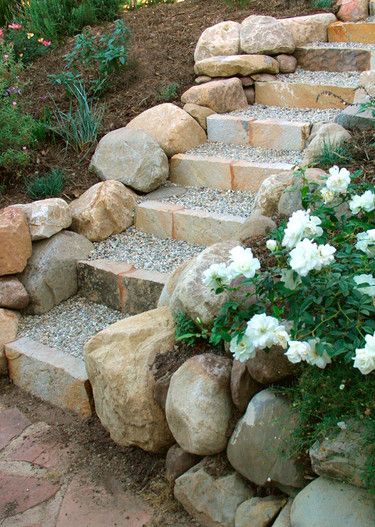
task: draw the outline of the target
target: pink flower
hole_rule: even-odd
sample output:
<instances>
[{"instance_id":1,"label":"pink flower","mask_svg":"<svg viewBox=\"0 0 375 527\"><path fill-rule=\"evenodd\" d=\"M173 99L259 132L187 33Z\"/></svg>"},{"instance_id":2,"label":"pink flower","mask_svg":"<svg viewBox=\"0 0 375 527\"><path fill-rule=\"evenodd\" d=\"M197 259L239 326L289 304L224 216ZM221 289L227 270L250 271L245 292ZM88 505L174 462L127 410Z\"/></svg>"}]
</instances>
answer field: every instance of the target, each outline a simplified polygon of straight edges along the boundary
<instances>
[{"instance_id":1,"label":"pink flower","mask_svg":"<svg viewBox=\"0 0 375 527\"><path fill-rule=\"evenodd\" d=\"M4 34L4 32L2 28L0 28L0 38L2 38Z\"/></svg>"},{"instance_id":2,"label":"pink flower","mask_svg":"<svg viewBox=\"0 0 375 527\"><path fill-rule=\"evenodd\" d=\"M8 27L9 29L18 30L22 28L22 24L16 23L12 23L8 25Z\"/></svg>"},{"instance_id":3,"label":"pink flower","mask_svg":"<svg viewBox=\"0 0 375 527\"><path fill-rule=\"evenodd\" d=\"M51 45L51 41L45 40L43 40L42 43L43 46L48 47Z\"/></svg>"}]
</instances>

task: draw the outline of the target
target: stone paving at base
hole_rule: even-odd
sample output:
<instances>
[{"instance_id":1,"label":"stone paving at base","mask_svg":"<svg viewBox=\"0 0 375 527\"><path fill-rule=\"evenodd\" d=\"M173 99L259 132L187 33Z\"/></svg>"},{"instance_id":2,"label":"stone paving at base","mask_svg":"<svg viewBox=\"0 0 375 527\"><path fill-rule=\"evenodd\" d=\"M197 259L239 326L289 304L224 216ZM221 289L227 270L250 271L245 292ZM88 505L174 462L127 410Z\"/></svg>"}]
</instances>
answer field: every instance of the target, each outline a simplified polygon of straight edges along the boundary
<instances>
[{"instance_id":1,"label":"stone paving at base","mask_svg":"<svg viewBox=\"0 0 375 527\"><path fill-rule=\"evenodd\" d=\"M86 472L73 470L75 461L80 454L80 445L72 443L60 442L49 435L50 425L44 422L32 423L17 407L9 408L0 405L0 527L103 527L142 527L147 525L153 515L149 505L140 497L121 489L120 483L115 480L101 485L90 480Z\"/></svg>"}]
</instances>

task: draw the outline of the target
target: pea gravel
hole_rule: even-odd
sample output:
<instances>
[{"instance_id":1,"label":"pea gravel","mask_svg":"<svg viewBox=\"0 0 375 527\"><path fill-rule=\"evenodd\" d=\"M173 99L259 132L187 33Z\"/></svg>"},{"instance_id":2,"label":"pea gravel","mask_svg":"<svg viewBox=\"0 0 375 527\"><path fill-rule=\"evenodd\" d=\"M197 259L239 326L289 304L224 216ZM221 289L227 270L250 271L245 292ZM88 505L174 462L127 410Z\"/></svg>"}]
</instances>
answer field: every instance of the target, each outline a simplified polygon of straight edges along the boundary
<instances>
[{"instance_id":1,"label":"pea gravel","mask_svg":"<svg viewBox=\"0 0 375 527\"><path fill-rule=\"evenodd\" d=\"M113 236L101 242L94 243L94 249L89 258L94 259L106 258L112 261L119 261L131 263L138 269L142 269L153 270L167 273L171 272L183 262L201 252L204 248L203 246L191 245L183 241L158 238L152 235L139 231L132 227L123 233Z\"/></svg>"},{"instance_id":2,"label":"pea gravel","mask_svg":"<svg viewBox=\"0 0 375 527\"><path fill-rule=\"evenodd\" d=\"M23 316L20 321L18 337L28 337L40 342L51 347L62 351L76 357L82 357L84 344L93 336L106 327L121 319L126 318L125 314L102 305L93 303L80 296L75 296L53 308L51 311L42 315L31 315Z\"/></svg>"},{"instance_id":3,"label":"pea gravel","mask_svg":"<svg viewBox=\"0 0 375 527\"><path fill-rule=\"evenodd\" d=\"M375 44L369 44L353 42L313 42L301 47L304 48L317 48L350 49L359 49L369 51L375 51ZM375 32L375 26L374 29Z\"/></svg>"},{"instance_id":4,"label":"pea gravel","mask_svg":"<svg viewBox=\"0 0 375 527\"><path fill-rule=\"evenodd\" d=\"M349 87L355 88L355 87L359 86L359 80L360 72L344 72L312 71L308 71L299 69L294 73L277 75L277 80L289 83L302 83L332 86Z\"/></svg>"},{"instance_id":5,"label":"pea gravel","mask_svg":"<svg viewBox=\"0 0 375 527\"><path fill-rule=\"evenodd\" d=\"M302 160L301 154L295 151L283 151L255 148L244 145L231 145L219 142L207 142L187 152L187 154L192 154L204 158L210 156L219 157L223 159L234 160L240 160L258 163L288 163L292 165L298 165Z\"/></svg>"},{"instance_id":6,"label":"pea gravel","mask_svg":"<svg viewBox=\"0 0 375 527\"><path fill-rule=\"evenodd\" d=\"M242 118L267 119L276 119L289 121L314 123L323 122L333 122L341 110L337 109L299 109L275 107L257 104L248 107L243 110L231 113L230 115Z\"/></svg>"}]
</instances>

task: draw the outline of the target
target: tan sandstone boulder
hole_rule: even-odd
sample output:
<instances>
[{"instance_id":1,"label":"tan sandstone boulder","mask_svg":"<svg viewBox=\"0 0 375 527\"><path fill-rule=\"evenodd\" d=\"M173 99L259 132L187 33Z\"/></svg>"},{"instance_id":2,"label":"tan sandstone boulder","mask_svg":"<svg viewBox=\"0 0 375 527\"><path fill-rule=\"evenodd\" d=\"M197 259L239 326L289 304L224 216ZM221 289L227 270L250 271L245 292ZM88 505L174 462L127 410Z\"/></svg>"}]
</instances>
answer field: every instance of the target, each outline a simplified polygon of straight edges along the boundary
<instances>
[{"instance_id":1,"label":"tan sandstone boulder","mask_svg":"<svg viewBox=\"0 0 375 527\"><path fill-rule=\"evenodd\" d=\"M236 56L220 56L204 59L196 63L194 68L196 75L207 75L211 77L231 77L237 75L249 75L263 73L277 74L279 71L279 63L274 59L266 55L238 55Z\"/></svg>"},{"instance_id":2,"label":"tan sandstone boulder","mask_svg":"<svg viewBox=\"0 0 375 527\"><path fill-rule=\"evenodd\" d=\"M6 309L0 309L0 375L6 374L7 370L7 361L5 355L5 345L12 341L16 339L17 335L17 331L19 322L19 316L17 312Z\"/></svg>"},{"instance_id":3,"label":"tan sandstone boulder","mask_svg":"<svg viewBox=\"0 0 375 527\"><path fill-rule=\"evenodd\" d=\"M26 266L28 258L32 255L32 248L31 237L26 215L24 212L13 207L8 207L0 211L0 276L22 272Z\"/></svg>"},{"instance_id":4,"label":"tan sandstone boulder","mask_svg":"<svg viewBox=\"0 0 375 527\"><path fill-rule=\"evenodd\" d=\"M183 153L205 142L206 142L206 134L202 127L197 123L195 119L182 109L171 103L163 103L147 110L143 112L128 123L126 128L134 130L142 130L151 135L157 141L168 157L170 157L178 153Z\"/></svg>"},{"instance_id":5,"label":"tan sandstone boulder","mask_svg":"<svg viewBox=\"0 0 375 527\"><path fill-rule=\"evenodd\" d=\"M109 237L110 235L122 232L132 225L136 203L135 195L122 184L118 181L109 180L94 185L81 195L78 199L73 201L70 205L71 214L73 219L72 225L72 229L92 241L100 241Z\"/></svg>"},{"instance_id":6,"label":"tan sandstone boulder","mask_svg":"<svg viewBox=\"0 0 375 527\"><path fill-rule=\"evenodd\" d=\"M196 62L213 56L226 55L234 55L239 53L240 41L240 23L229 21L225 21L208 28L202 33L199 39L195 50L194 57Z\"/></svg>"},{"instance_id":7,"label":"tan sandstone boulder","mask_svg":"<svg viewBox=\"0 0 375 527\"><path fill-rule=\"evenodd\" d=\"M303 16L281 19L280 22L292 35L295 42L296 47L304 45L313 42L320 41L324 42L328 40L328 36L327 34L329 25L337 21L336 16L332 13L319 13L319 14Z\"/></svg>"},{"instance_id":8,"label":"tan sandstone boulder","mask_svg":"<svg viewBox=\"0 0 375 527\"><path fill-rule=\"evenodd\" d=\"M181 100L184 104L189 103L207 107L218 113L224 113L239 110L248 106L248 105L240 79L236 78L227 79L214 81L204 84L198 86L194 86L189 89L182 95Z\"/></svg>"},{"instance_id":9,"label":"tan sandstone boulder","mask_svg":"<svg viewBox=\"0 0 375 527\"><path fill-rule=\"evenodd\" d=\"M49 238L64 229L68 228L71 224L72 219L68 204L62 198L50 198L48 199L35 201L28 204L15 205L15 208L23 210L27 218L32 241Z\"/></svg>"},{"instance_id":10,"label":"tan sandstone boulder","mask_svg":"<svg viewBox=\"0 0 375 527\"><path fill-rule=\"evenodd\" d=\"M209 108L195 104L189 104L189 103L184 105L183 109L196 120L201 127L205 130L207 129L207 117L211 115L215 114L215 112Z\"/></svg>"},{"instance_id":11,"label":"tan sandstone boulder","mask_svg":"<svg viewBox=\"0 0 375 527\"><path fill-rule=\"evenodd\" d=\"M240 43L241 51L251 54L264 54L277 55L281 53L293 53L295 49L295 44L293 36L289 30L276 18L268 16L251 15L244 20L241 25L240 36Z\"/></svg>"},{"instance_id":12,"label":"tan sandstone boulder","mask_svg":"<svg viewBox=\"0 0 375 527\"><path fill-rule=\"evenodd\" d=\"M135 445L147 451L154 452L164 451L174 443L173 439L168 427L163 411L155 401L153 394L155 382L151 369L157 355L164 354L174 349L175 327L172 314L166 306L124 319L108 327L89 340L85 347L85 358L89 380L92 385L96 411L102 424L109 432L113 440L120 445L125 446Z\"/></svg>"},{"instance_id":13,"label":"tan sandstone boulder","mask_svg":"<svg viewBox=\"0 0 375 527\"><path fill-rule=\"evenodd\" d=\"M330 123L322 124L318 123L313 125L308 141L307 145L303 153L303 160L304 164L310 164L316 161L316 159L323 151L325 147L332 149L338 147L344 143L351 141L351 134L342 126L336 123Z\"/></svg>"},{"instance_id":14,"label":"tan sandstone boulder","mask_svg":"<svg viewBox=\"0 0 375 527\"><path fill-rule=\"evenodd\" d=\"M369 11L369 4L368 0L339 0L338 5L340 6L339 10L337 14L338 19L347 22L356 22L364 20L368 17Z\"/></svg>"}]
</instances>

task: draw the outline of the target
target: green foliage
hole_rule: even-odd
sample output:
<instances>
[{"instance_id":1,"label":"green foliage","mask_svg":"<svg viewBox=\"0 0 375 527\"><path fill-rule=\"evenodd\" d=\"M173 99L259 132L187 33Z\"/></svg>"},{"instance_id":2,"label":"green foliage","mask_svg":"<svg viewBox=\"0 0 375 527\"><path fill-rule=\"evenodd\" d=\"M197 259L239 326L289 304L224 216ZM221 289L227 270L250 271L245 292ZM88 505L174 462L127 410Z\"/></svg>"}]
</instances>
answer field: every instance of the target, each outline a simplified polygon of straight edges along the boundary
<instances>
[{"instance_id":1,"label":"green foliage","mask_svg":"<svg viewBox=\"0 0 375 527\"><path fill-rule=\"evenodd\" d=\"M225 4L229 7L233 9L236 8L243 8L250 7L252 3L252 0L224 0Z\"/></svg>"},{"instance_id":2,"label":"green foliage","mask_svg":"<svg viewBox=\"0 0 375 527\"><path fill-rule=\"evenodd\" d=\"M143 7L151 6L159 4L171 4L176 2L178 0L124 0L123 3L125 7L126 10L132 10L139 9Z\"/></svg>"},{"instance_id":3,"label":"green foliage","mask_svg":"<svg viewBox=\"0 0 375 527\"><path fill-rule=\"evenodd\" d=\"M179 341L184 341L187 345L192 346L195 344L198 339L208 339L208 333L199 319L195 321L192 320L183 313L180 312L175 315L176 331L176 339Z\"/></svg>"},{"instance_id":4,"label":"green foliage","mask_svg":"<svg viewBox=\"0 0 375 527\"><path fill-rule=\"evenodd\" d=\"M10 45L13 47L16 58L26 64L34 60L38 57L45 55L51 48L51 42L38 37L34 34L27 31L23 25L18 29L8 28L5 32L5 43Z\"/></svg>"},{"instance_id":5,"label":"green foliage","mask_svg":"<svg viewBox=\"0 0 375 527\"><path fill-rule=\"evenodd\" d=\"M352 160L352 155L350 145L349 143L343 143L339 145L334 146L328 142L324 142L322 150L314 159L314 164L315 164L322 168L329 168L335 165L344 165Z\"/></svg>"},{"instance_id":6,"label":"green foliage","mask_svg":"<svg viewBox=\"0 0 375 527\"><path fill-rule=\"evenodd\" d=\"M25 188L26 193L30 198L34 200L55 197L61 194L63 190L64 186L64 172L58 168L53 168L49 173L44 176L34 178L26 183Z\"/></svg>"},{"instance_id":7,"label":"green foliage","mask_svg":"<svg viewBox=\"0 0 375 527\"><path fill-rule=\"evenodd\" d=\"M63 111L55 105L53 111L53 122L49 127L50 131L64 140L67 148L72 148L79 153L87 154L92 146L97 140L103 116L103 111L90 101L84 86L80 81L74 81L69 87L73 100L70 104L68 111Z\"/></svg>"},{"instance_id":8,"label":"green foliage","mask_svg":"<svg viewBox=\"0 0 375 527\"><path fill-rule=\"evenodd\" d=\"M161 88L158 94L158 99L161 101L168 102L176 99L178 94L178 89L179 87L177 83L172 83L168 85Z\"/></svg>"},{"instance_id":9,"label":"green foliage","mask_svg":"<svg viewBox=\"0 0 375 527\"><path fill-rule=\"evenodd\" d=\"M111 76L122 67L125 67L127 62L129 30L122 20L116 20L113 32L109 34L105 34L100 37L92 34L87 30L75 37L75 43L73 49L65 57L65 71L59 74L51 75L49 77L53 83L64 87L68 95L72 95L72 90L78 82L84 84L84 79L89 77L89 81L85 83L85 88L91 95L95 96L101 94L107 87Z\"/></svg>"},{"instance_id":10,"label":"green foliage","mask_svg":"<svg viewBox=\"0 0 375 527\"><path fill-rule=\"evenodd\" d=\"M334 4L334 0L312 0L312 6L318 9L327 9L327 10L332 8Z\"/></svg>"},{"instance_id":11,"label":"green foliage","mask_svg":"<svg viewBox=\"0 0 375 527\"><path fill-rule=\"evenodd\" d=\"M19 8L21 4L21 0L0 0L0 27L8 22L11 22L14 16L18 11Z\"/></svg>"}]
</instances>

